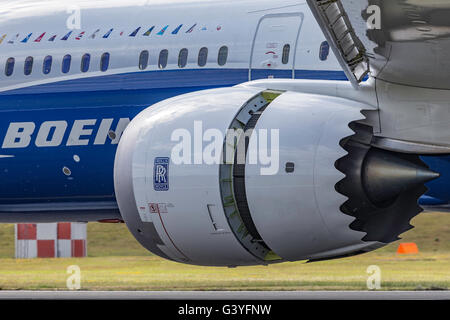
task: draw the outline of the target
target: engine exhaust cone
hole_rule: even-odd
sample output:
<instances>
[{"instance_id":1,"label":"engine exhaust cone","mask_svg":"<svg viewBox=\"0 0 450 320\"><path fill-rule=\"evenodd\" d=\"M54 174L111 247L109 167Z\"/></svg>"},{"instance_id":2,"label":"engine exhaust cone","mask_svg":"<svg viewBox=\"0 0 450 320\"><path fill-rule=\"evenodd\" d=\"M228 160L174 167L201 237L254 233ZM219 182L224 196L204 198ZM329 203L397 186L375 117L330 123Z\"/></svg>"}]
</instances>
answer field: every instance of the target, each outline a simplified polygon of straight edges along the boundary
<instances>
[{"instance_id":1,"label":"engine exhaust cone","mask_svg":"<svg viewBox=\"0 0 450 320\"><path fill-rule=\"evenodd\" d=\"M371 149L367 155L364 161L362 173L363 186L368 197L375 204L382 204L390 201L395 198L401 193L437 178L441 175L419 164L410 161L394 153L377 149Z\"/></svg>"}]
</instances>

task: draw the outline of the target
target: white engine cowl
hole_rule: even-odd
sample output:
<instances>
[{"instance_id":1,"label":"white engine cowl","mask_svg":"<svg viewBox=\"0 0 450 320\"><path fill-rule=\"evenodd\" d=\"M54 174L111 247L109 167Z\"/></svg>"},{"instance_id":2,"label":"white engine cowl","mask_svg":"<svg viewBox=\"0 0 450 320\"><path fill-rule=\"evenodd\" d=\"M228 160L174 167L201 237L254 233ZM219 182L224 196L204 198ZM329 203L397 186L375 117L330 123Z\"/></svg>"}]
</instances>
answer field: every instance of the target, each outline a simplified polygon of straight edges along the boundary
<instances>
[{"instance_id":1,"label":"white engine cowl","mask_svg":"<svg viewBox=\"0 0 450 320\"><path fill-rule=\"evenodd\" d=\"M349 100L327 96L236 87L198 92L181 96L153 105L138 115L124 132L117 151L114 174L116 196L121 213L131 232L144 247L156 254L172 260L190 264L214 266L232 266L266 264L284 261L328 259L370 251L384 245L376 236L363 240L368 234L364 228L380 232L375 223L367 222L363 212L356 216L341 209L349 197L346 190L335 190L347 177L337 165L348 153L344 147L350 137L359 135L349 125L365 118L360 112L368 106ZM237 162L240 153L234 149L245 143L245 134L236 134L232 149L234 153L230 156L227 133L240 131L247 133L247 145L242 162ZM345 168L358 160L343 162ZM356 165L361 168L365 153ZM383 211L391 204L382 203ZM271 163L262 161L267 158L272 159ZM359 221L359 227L350 227ZM224 139L218 141L221 132Z\"/></svg>"},{"instance_id":2,"label":"white engine cowl","mask_svg":"<svg viewBox=\"0 0 450 320\"><path fill-rule=\"evenodd\" d=\"M348 127L351 122L364 119L361 110L368 107L354 102L338 98L286 92L274 101L264 112L255 128L280 128L280 172L275 175L259 175L260 167L249 165L246 171L246 186L250 210L257 229L268 246L286 260L322 259L328 257L340 256L365 249L380 246L376 243L362 241L364 234L348 228L355 218L343 214L339 208L347 199L335 190L335 185L346 176L335 168L336 161L348 153L340 147L340 140L355 133ZM295 164L295 172L287 173L285 169L286 162Z\"/></svg>"}]
</instances>

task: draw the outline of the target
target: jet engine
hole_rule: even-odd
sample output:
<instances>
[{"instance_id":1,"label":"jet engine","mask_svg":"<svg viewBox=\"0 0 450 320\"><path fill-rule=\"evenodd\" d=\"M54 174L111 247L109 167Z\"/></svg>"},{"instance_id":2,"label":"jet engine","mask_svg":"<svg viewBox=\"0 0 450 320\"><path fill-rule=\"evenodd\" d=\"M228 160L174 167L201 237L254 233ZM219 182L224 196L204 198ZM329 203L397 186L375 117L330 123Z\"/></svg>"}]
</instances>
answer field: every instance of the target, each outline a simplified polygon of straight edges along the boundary
<instances>
[{"instance_id":1,"label":"jet engine","mask_svg":"<svg viewBox=\"0 0 450 320\"><path fill-rule=\"evenodd\" d=\"M277 91L246 87L235 87L209 90L175 97L147 108L132 121L124 133L117 150L114 173L116 195L121 214L131 232L144 247L161 257L189 264L215 266L265 265L285 261L333 259L371 251L398 239L399 235L411 228L410 220L421 211L416 201L426 191L424 183L438 176L424 165L417 155L401 154L372 147L373 129L363 115L368 106L351 100L328 96L285 91Z\"/></svg>"}]
</instances>

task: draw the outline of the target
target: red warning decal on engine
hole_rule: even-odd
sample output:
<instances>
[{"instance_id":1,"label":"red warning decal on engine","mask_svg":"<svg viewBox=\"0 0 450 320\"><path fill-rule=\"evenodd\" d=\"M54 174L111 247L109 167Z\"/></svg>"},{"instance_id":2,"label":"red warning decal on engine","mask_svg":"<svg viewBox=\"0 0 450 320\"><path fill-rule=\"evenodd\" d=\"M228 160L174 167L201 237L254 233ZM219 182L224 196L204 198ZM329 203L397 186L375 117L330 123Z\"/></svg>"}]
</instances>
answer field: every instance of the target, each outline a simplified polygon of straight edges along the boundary
<instances>
[{"instance_id":1,"label":"red warning decal on engine","mask_svg":"<svg viewBox=\"0 0 450 320\"><path fill-rule=\"evenodd\" d=\"M160 204L154 203L149 203L149 205L150 213L159 214L164 213L168 213L168 211L167 207L168 207L166 203L158 203Z\"/></svg>"},{"instance_id":2,"label":"red warning decal on engine","mask_svg":"<svg viewBox=\"0 0 450 320\"><path fill-rule=\"evenodd\" d=\"M151 213L158 214L159 212L158 204L154 203L149 203L150 214Z\"/></svg>"}]
</instances>

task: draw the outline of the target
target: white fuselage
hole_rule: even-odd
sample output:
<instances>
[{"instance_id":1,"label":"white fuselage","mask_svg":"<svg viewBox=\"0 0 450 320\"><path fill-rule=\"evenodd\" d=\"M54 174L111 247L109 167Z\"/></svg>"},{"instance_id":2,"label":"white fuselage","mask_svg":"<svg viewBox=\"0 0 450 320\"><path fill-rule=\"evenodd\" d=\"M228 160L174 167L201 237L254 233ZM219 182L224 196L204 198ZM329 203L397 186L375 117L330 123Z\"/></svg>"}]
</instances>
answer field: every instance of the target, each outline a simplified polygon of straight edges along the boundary
<instances>
[{"instance_id":1,"label":"white fuselage","mask_svg":"<svg viewBox=\"0 0 450 320\"><path fill-rule=\"evenodd\" d=\"M0 66L5 66L7 59L15 58L14 72L8 77L3 71L0 76L0 91L4 91L57 82L116 74L155 71L160 70L158 60L161 50L168 50L168 63L164 71L179 71L178 61L180 49L188 49L186 69L198 69L198 53L201 48L208 48L208 61L202 68L227 69L251 69L342 71L332 54L325 62L319 59L320 45L325 39L306 3L300 0L259 1L231 1L215 0L193 1L84 1L48 1L44 4L36 1L9 1L0 8L0 39L4 37L0 46ZM228 62L223 66L217 66L218 51L223 45L229 48ZM139 55L144 49L149 51L148 67L143 71L138 68ZM106 51L110 56L108 71L100 72L100 58ZM86 53L91 56L89 72L80 72L81 59ZM72 58L70 71L66 73L61 72L62 58L69 54ZM282 64L282 49L287 42L291 45L289 63ZM33 71L28 75L23 74L26 57L33 57ZM44 58L52 56L52 67L49 73L43 74ZM61 39L72 31L66 41ZM150 34L145 33L154 27ZM256 78L249 75L249 80Z\"/></svg>"}]
</instances>

